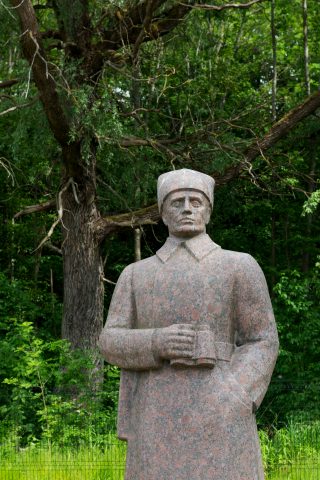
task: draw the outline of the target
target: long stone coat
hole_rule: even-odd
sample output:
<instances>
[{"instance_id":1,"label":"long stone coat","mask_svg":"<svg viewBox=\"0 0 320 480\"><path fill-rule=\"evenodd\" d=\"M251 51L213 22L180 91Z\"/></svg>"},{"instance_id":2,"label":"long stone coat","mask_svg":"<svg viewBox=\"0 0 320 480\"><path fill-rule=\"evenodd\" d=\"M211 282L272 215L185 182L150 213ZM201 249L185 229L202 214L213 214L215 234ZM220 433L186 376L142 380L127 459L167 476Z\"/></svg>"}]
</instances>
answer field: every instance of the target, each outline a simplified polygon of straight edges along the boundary
<instances>
[{"instance_id":1,"label":"long stone coat","mask_svg":"<svg viewBox=\"0 0 320 480\"><path fill-rule=\"evenodd\" d=\"M271 304L264 276L256 261L249 255L220 249L205 233L179 245L169 238L156 255L128 266L120 276L112 300L106 324L100 338L100 348L107 361L122 368L118 418L118 436L128 442L126 480L260 480L264 477L254 412L260 405L268 386L278 352L278 338ZM165 327L175 323L209 324L214 336L214 346L217 360L214 368L187 367L175 368L169 362L155 358L152 348L152 335L155 328Z\"/></svg>"}]
</instances>

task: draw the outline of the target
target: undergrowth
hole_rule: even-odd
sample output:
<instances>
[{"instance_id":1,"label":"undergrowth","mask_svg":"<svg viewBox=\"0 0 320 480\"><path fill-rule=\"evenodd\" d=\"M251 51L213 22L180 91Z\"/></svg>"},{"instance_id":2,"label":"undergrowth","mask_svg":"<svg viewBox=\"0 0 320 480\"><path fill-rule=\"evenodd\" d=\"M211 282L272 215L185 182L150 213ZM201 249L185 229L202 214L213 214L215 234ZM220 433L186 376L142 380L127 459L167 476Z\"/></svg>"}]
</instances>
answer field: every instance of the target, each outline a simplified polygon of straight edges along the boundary
<instances>
[{"instance_id":1,"label":"undergrowth","mask_svg":"<svg viewBox=\"0 0 320 480\"><path fill-rule=\"evenodd\" d=\"M104 442L100 440L98 444L90 440L78 442L76 446L65 446L51 442L48 439L32 442L27 446L22 447L17 430L13 430L0 438L0 480L123 480L126 449L126 444L117 439L115 434L109 433L104 436ZM267 431L261 429L259 433L265 471L267 480L320 480L320 422L302 423L291 421L285 427Z\"/></svg>"}]
</instances>

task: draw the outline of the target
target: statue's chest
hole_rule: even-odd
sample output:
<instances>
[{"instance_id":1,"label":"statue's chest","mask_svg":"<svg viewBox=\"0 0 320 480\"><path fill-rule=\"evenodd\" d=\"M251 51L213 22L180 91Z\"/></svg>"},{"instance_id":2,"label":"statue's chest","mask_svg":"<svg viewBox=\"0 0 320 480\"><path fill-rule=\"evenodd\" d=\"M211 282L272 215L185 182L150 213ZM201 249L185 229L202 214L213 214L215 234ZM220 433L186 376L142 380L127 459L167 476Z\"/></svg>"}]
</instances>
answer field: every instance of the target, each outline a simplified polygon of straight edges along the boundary
<instances>
[{"instance_id":1,"label":"statue's chest","mask_svg":"<svg viewBox=\"0 0 320 480\"><path fill-rule=\"evenodd\" d=\"M157 268L152 269L138 281L135 278L135 295L137 311L137 328L145 328L164 327L176 323L183 323L196 325L203 324L213 325L219 315L230 313L232 304L232 279L228 273L224 271L219 262L215 262L207 258L199 262L185 249L180 249L164 264L157 263Z\"/></svg>"}]
</instances>

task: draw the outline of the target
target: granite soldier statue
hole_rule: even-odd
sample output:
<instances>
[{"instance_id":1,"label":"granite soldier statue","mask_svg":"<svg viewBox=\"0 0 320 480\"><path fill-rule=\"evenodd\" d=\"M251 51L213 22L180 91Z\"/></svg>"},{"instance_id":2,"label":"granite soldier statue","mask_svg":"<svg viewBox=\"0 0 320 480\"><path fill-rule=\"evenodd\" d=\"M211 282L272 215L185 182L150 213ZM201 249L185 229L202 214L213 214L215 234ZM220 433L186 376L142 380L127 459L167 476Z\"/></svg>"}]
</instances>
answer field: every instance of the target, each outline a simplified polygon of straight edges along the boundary
<instances>
[{"instance_id":1,"label":"granite soldier statue","mask_svg":"<svg viewBox=\"0 0 320 480\"><path fill-rule=\"evenodd\" d=\"M213 178L199 172L183 169L161 175L158 180L158 200L160 212L169 232L167 241L154 256L130 265L122 272L114 292L106 324L100 338L100 348L106 360L122 369L119 401L118 436L128 442L126 480L260 480L264 478L254 412L259 406L267 389L278 353L278 338L270 300L264 276L256 261L248 254L224 250L210 239L206 231L213 204Z\"/></svg>"}]
</instances>

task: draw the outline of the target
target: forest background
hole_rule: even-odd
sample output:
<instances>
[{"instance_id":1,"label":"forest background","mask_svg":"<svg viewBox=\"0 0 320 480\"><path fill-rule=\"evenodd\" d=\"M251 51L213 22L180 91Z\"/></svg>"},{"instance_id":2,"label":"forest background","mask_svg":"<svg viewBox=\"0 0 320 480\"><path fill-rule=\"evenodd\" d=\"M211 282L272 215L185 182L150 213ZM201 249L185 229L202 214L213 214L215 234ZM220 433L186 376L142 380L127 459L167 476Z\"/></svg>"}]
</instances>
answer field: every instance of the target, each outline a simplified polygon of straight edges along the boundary
<instances>
[{"instance_id":1,"label":"forest background","mask_svg":"<svg viewBox=\"0 0 320 480\"><path fill-rule=\"evenodd\" d=\"M96 432L107 423L114 426L119 374L116 368L103 364L96 346L114 286L121 271L128 263L154 254L167 237L166 228L160 223L156 205L156 177L165 171L185 167L202 171L216 178L215 206L208 233L222 248L247 252L256 257L266 274L277 319L281 349L272 383L257 421L264 427L303 415L316 420L320 415L319 391L320 379L319 246L320 60L320 6L318 0L254 0L235 3L157 0L127 1L0 0L1 47L0 68L0 241L0 417L4 431L17 427L22 444L38 441L41 437L79 436L94 414Z\"/></svg>"}]
</instances>

